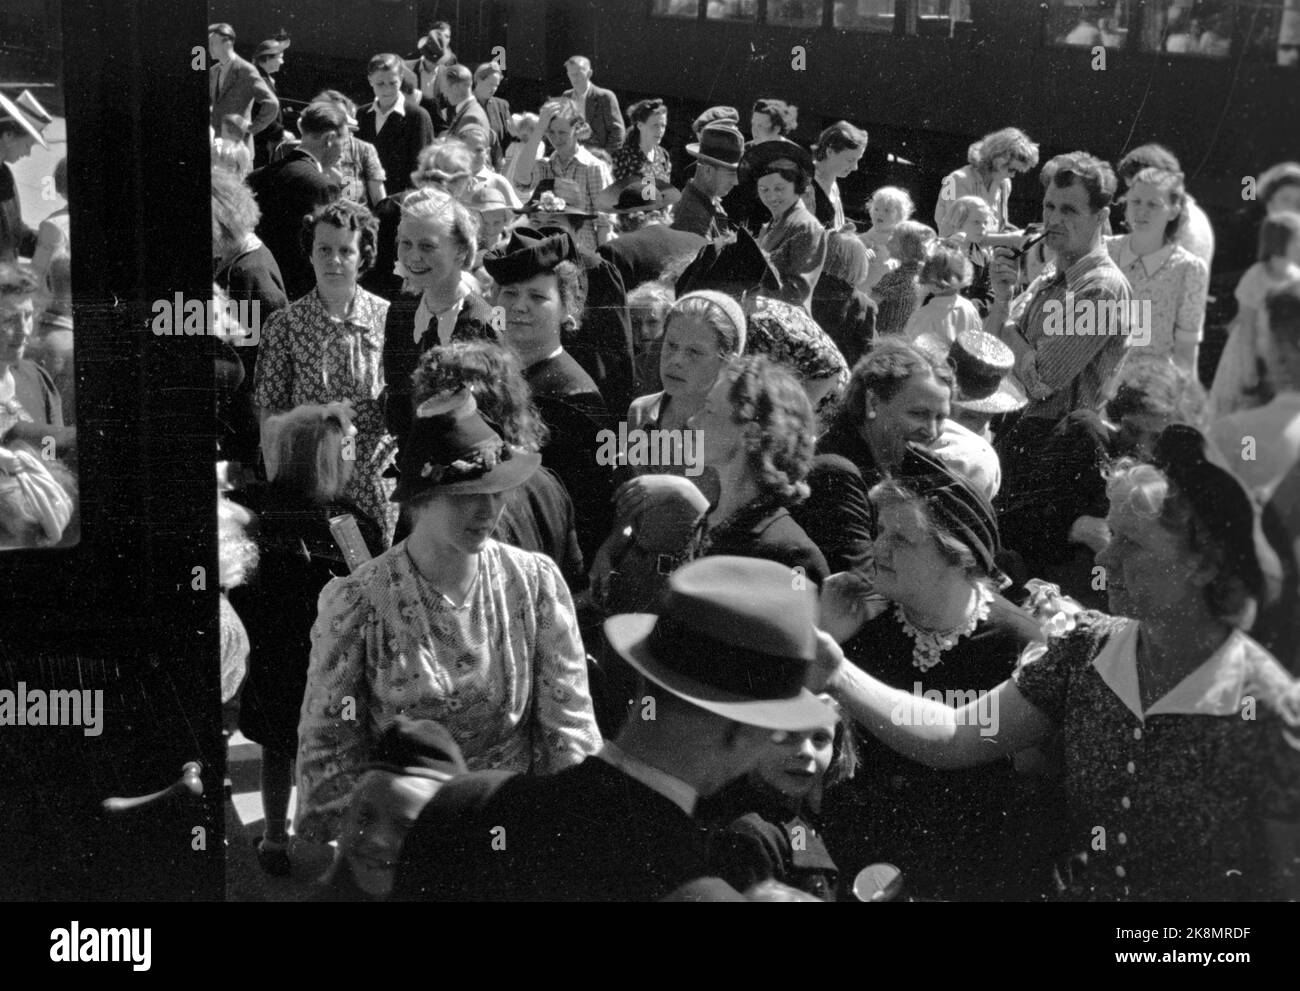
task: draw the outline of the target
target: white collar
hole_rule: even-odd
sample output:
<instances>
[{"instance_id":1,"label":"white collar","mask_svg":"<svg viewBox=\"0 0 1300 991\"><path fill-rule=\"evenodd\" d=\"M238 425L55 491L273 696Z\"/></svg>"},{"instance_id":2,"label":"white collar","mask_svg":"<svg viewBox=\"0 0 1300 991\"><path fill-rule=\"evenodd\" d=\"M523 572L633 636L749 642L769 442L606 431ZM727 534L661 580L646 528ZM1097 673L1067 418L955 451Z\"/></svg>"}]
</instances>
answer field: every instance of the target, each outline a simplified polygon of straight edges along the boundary
<instances>
[{"instance_id":1,"label":"white collar","mask_svg":"<svg viewBox=\"0 0 1300 991\"><path fill-rule=\"evenodd\" d=\"M439 331L440 343L448 343L442 340L444 329L448 342L463 306L471 291L463 280L457 284L457 296L454 302L441 312L435 313L425 304L425 295L421 294L414 321L413 332L414 342L418 345L432 322L436 319Z\"/></svg>"},{"instance_id":2,"label":"white collar","mask_svg":"<svg viewBox=\"0 0 1300 991\"><path fill-rule=\"evenodd\" d=\"M1138 256L1132 247L1131 237L1126 235L1120 241L1118 263L1121 268L1128 269L1140 262L1148 278L1153 276L1165 263L1175 250L1176 244L1172 242L1165 245L1156 251L1143 256Z\"/></svg>"},{"instance_id":3,"label":"white collar","mask_svg":"<svg viewBox=\"0 0 1300 991\"><path fill-rule=\"evenodd\" d=\"M1129 621L1110 637L1106 645L1093 661L1093 666L1106 684L1134 715L1141 719L1157 715L1202 715L1236 717L1241 710L1242 703L1263 668L1278 664L1265 649L1239 630L1234 630L1206 661L1185 677L1143 715L1136 666L1139 622Z\"/></svg>"},{"instance_id":4,"label":"white collar","mask_svg":"<svg viewBox=\"0 0 1300 991\"><path fill-rule=\"evenodd\" d=\"M406 111L404 94L399 93L398 97L392 107L385 111L380 109L377 101L372 105L372 109L376 117L384 116L385 117L389 114L395 112L400 116L405 116Z\"/></svg>"},{"instance_id":5,"label":"white collar","mask_svg":"<svg viewBox=\"0 0 1300 991\"><path fill-rule=\"evenodd\" d=\"M684 781L649 765L627 754L612 741L607 740L596 756L669 800L689 816L693 816L698 797L697 791Z\"/></svg>"}]
</instances>

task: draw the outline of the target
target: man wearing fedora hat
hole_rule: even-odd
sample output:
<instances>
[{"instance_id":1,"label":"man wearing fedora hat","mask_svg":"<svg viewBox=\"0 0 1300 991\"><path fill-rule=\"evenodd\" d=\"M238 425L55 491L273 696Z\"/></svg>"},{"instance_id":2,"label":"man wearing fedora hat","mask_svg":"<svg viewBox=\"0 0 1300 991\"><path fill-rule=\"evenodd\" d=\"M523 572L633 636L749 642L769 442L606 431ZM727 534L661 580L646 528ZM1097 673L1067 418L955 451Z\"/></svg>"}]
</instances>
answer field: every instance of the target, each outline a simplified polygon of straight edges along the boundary
<instances>
[{"instance_id":1,"label":"man wearing fedora hat","mask_svg":"<svg viewBox=\"0 0 1300 991\"><path fill-rule=\"evenodd\" d=\"M644 185L645 176L634 175L607 190L609 211L620 218L620 224L631 224L615 239L600 247L599 253L619 270L625 287L634 287L659 278L670 264L679 259L692 259L707 242L703 237L693 232L673 229L667 225L666 211L680 199L680 194L666 182L655 180L653 185Z\"/></svg>"},{"instance_id":2,"label":"man wearing fedora hat","mask_svg":"<svg viewBox=\"0 0 1300 991\"><path fill-rule=\"evenodd\" d=\"M739 165L744 149L744 137L738 129L727 121L707 124L701 129L699 141L687 145L685 150L697 160L695 174L687 184L674 210L673 229L690 232L714 241L731 228L721 201L736 185Z\"/></svg>"},{"instance_id":3,"label":"man wearing fedora hat","mask_svg":"<svg viewBox=\"0 0 1300 991\"><path fill-rule=\"evenodd\" d=\"M208 29L209 50L213 63L209 71L211 114L211 125L220 133L224 118L229 114L237 114L251 120L248 144L250 154L254 152L252 138L271 126L279 112L279 100L275 93L255 67L236 53L234 48L236 37L234 29L227 23L214 23Z\"/></svg>"},{"instance_id":4,"label":"man wearing fedora hat","mask_svg":"<svg viewBox=\"0 0 1300 991\"><path fill-rule=\"evenodd\" d=\"M688 564L672 576L657 613L613 616L604 624L609 641L642 681L619 736L581 764L545 777L510 776L495 772L465 775L447 784L423 812L403 847L393 896L403 900L502 900L643 901L660 899L694 879L712 874L704 834L694 818L696 802L750 771L774 732L798 731L835 721L835 714L802 686L811 664L826 649L816 628L817 594L791 580L790 570L772 561L716 555Z\"/></svg>"},{"instance_id":5,"label":"man wearing fedora hat","mask_svg":"<svg viewBox=\"0 0 1300 991\"><path fill-rule=\"evenodd\" d=\"M264 81L278 100L278 90L274 76L284 65L284 53L291 43L287 35L282 31L277 37L262 41L254 53L253 63ZM270 125L255 137L254 167L260 167L270 162L276 148L285 140L285 132L282 106L277 105L275 114Z\"/></svg>"},{"instance_id":6,"label":"man wearing fedora hat","mask_svg":"<svg viewBox=\"0 0 1300 991\"><path fill-rule=\"evenodd\" d=\"M37 231L27 226L21 215L21 206L16 183L9 165L29 155L36 144L49 148L41 134L46 121L21 102L14 102L0 92L0 262L15 262L19 255L31 256L36 249ZM25 90L22 96L31 96Z\"/></svg>"}]
</instances>

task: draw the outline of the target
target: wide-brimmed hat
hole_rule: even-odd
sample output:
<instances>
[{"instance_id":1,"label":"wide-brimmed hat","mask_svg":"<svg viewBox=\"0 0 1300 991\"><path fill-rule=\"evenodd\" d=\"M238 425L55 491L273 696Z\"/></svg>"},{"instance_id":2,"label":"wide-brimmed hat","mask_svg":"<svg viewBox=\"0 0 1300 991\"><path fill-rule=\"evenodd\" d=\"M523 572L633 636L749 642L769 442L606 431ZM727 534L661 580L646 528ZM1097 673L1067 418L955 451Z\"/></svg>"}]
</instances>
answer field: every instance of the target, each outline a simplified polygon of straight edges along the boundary
<instances>
[{"instance_id":1,"label":"wide-brimmed hat","mask_svg":"<svg viewBox=\"0 0 1300 991\"><path fill-rule=\"evenodd\" d=\"M969 330L960 334L949 350L948 359L954 368L959 393L953 398L953 405L975 412L993 415L1015 411L1027 405L1028 399L1022 388L1010 374L1015 364L1014 354L1007 345L992 335L980 330Z\"/></svg>"},{"instance_id":2,"label":"wide-brimmed hat","mask_svg":"<svg viewBox=\"0 0 1300 991\"><path fill-rule=\"evenodd\" d=\"M745 152L742 164L750 176L755 177L774 167L793 169L800 171L809 176L814 175L815 165L811 152L799 144L784 138L776 138L772 140L751 144Z\"/></svg>"},{"instance_id":3,"label":"wide-brimmed hat","mask_svg":"<svg viewBox=\"0 0 1300 991\"><path fill-rule=\"evenodd\" d=\"M556 182L552 179L546 179L539 182L526 203L522 207L514 209L517 214L524 215L537 213L541 214L562 215L583 219L593 219L598 215L594 212L584 211L566 199L556 196L554 190Z\"/></svg>"},{"instance_id":4,"label":"wide-brimmed hat","mask_svg":"<svg viewBox=\"0 0 1300 991\"><path fill-rule=\"evenodd\" d=\"M437 395L423 402L416 410L411 429L400 450L397 466L398 483L391 499L396 502L404 502L432 490L451 495L490 494L506 491L525 482L540 466L540 455L510 447L479 413L472 392L463 388L456 392Z\"/></svg>"},{"instance_id":5,"label":"wide-brimmed hat","mask_svg":"<svg viewBox=\"0 0 1300 991\"><path fill-rule=\"evenodd\" d=\"M686 145L686 152L702 162L726 169L737 170L744 153L744 137L737 127L726 123L716 123L705 126L701 132L700 141Z\"/></svg>"},{"instance_id":6,"label":"wide-brimmed hat","mask_svg":"<svg viewBox=\"0 0 1300 991\"><path fill-rule=\"evenodd\" d=\"M255 51L253 57L254 59L281 54L292 45L289 37L279 37L281 38L268 39L261 42Z\"/></svg>"},{"instance_id":7,"label":"wide-brimmed hat","mask_svg":"<svg viewBox=\"0 0 1300 991\"><path fill-rule=\"evenodd\" d=\"M835 723L836 714L803 686L810 663L816 659L818 600L813 585L794 579L791 569L770 560L713 555L685 565L672 575L655 614L626 614L610 617L604 624L609 642L628 663L649 680L695 706L740 723L776 730L798 731Z\"/></svg>"},{"instance_id":8,"label":"wide-brimmed hat","mask_svg":"<svg viewBox=\"0 0 1300 991\"><path fill-rule=\"evenodd\" d=\"M48 122L25 110L14 101L0 92L0 121L10 120L16 123L44 148L49 147L43 136L42 132ZM24 95L28 95L24 90Z\"/></svg>"},{"instance_id":9,"label":"wide-brimmed hat","mask_svg":"<svg viewBox=\"0 0 1300 991\"><path fill-rule=\"evenodd\" d=\"M651 179L643 174L635 174L617 182L599 193L595 202L600 211L621 215L626 215L667 209L680 199L680 192L669 183L659 178Z\"/></svg>"},{"instance_id":10,"label":"wide-brimmed hat","mask_svg":"<svg viewBox=\"0 0 1300 991\"><path fill-rule=\"evenodd\" d=\"M563 261L578 261L578 248L569 232L553 228L541 230L525 227L512 228L507 244L486 253L482 263L489 276L501 287L526 281L538 275L551 273Z\"/></svg>"}]
</instances>

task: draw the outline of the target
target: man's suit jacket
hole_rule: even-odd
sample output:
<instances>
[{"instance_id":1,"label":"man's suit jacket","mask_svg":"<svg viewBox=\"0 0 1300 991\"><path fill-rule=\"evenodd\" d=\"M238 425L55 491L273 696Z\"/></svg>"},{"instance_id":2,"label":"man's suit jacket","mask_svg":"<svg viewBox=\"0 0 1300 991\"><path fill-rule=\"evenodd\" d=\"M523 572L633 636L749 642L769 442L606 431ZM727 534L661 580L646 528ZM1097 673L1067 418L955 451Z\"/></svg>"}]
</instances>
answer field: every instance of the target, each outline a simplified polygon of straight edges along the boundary
<instances>
[{"instance_id":1,"label":"man's suit jacket","mask_svg":"<svg viewBox=\"0 0 1300 991\"><path fill-rule=\"evenodd\" d=\"M372 102L357 114L358 126L356 137L375 145L387 177L385 183L387 194L393 195L411 188L410 174L417 168L419 153L434 140L434 129L429 115L424 108L407 103L404 107L405 115L392 111L385 121L382 130L376 133L374 106Z\"/></svg>"},{"instance_id":2,"label":"man's suit jacket","mask_svg":"<svg viewBox=\"0 0 1300 991\"><path fill-rule=\"evenodd\" d=\"M448 129L449 133L453 136L458 136L461 129L470 124L477 124L491 136L491 128L489 120L483 108L472 95L466 104L458 111L453 110Z\"/></svg>"},{"instance_id":3,"label":"man's suit jacket","mask_svg":"<svg viewBox=\"0 0 1300 991\"><path fill-rule=\"evenodd\" d=\"M300 148L295 148L280 159L250 174L248 182L256 197L262 216L255 232L271 252L280 269L287 296L292 302L308 292L316 285L314 271L300 244L300 232L304 216L339 197L341 188L327 179L313 156Z\"/></svg>"},{"instance_id":4,"label":"man's suit jacket","mask_svg":"<svg viewBox=\"0 0 1300 991\"><path fill-rule=\"evenodd\" d=\"M278 106L270 124L256 136L255 145L254 165L259 168L269 163L274 149L284 140L285 132L282 106ZM259 72L278 101L278 89L273 75ZM255 111L261 109L255 106Z\"/></svg>"},{"instance_id":5,"label":"man's suit jacket","mask_svg":"<svg viewBox=\"0 0 1300 991\"><path fill-rule=\"evenodd\" d=\"M505 149L514 139L508 129L508 122L511 115L511 109L509 103L501 98L494 96L488 98L487 103L482 105L495 139L493 151L493 166L499 170Z\"/></svg>"},{"instance_id":6,"label":"man's suit jacket","mask_svg":"<svg viewBox=\"0 0 1300 991\"><path fill-rule=\"evenodd\" d=\"M710 873L705 833L680 807L595 755L582 763L548 776L508 775L498 771L476 772L453 779L427 804L405 841L395 874L394 901L504 901L639 902L660 900L687 882Z\"/></svg>"},{"instance_id":7,"label":"man's suit jacket","mask_svg":"<svg viewBox=\"0 0 1300 991\"><path fill-rule=\"evenodd\" d=\"M218 137L221 136L222 120L227 114L237 114L251 118L251 134L256 135L272 124L279 111L279 100L272 88L250 62L233 53L224 80L218 89L221 67L218 62L210 68L211 123ZM255 116L251 116L250 106L255 110Z\"/></svg>"},{"instance_id":8,"label":"man's suit jacket","mask_svg":"<svg viewBox=\"0 0 1300 991\"><path fill-rule=\"evenodd\" d=\"M612 155L621 147L625 139L626 131L617 98L612 91L593 85L589 85L583 110L586 120L592 131L591 137L584 143L596 147L602 148ZM572 98L573 90L569 89L564 92L565 97Z\"/></svg>"},{"instance_id":9,"label":"man's suit jacket","mask_svg":"<svg viewBox=\"0 0 1300 991\"><path fill-rule=\"evenodd\" d=\"M686 230L677 230L662 224L653 224L623 235L599 248L599 254L619 269L625 288L633 289L645 282L659 278L668 264L679 257L693 258L707 242L705 238Z\"/></svg>"}]
</instances>

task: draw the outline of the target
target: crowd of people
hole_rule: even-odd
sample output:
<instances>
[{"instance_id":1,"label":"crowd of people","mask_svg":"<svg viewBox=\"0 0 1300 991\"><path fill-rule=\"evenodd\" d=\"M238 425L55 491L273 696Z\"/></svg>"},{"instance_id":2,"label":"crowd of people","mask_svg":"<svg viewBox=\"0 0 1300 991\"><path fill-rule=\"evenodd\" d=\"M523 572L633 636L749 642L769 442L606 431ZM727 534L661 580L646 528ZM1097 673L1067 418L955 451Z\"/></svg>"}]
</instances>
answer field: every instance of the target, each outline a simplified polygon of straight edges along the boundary
<instances>
[{"instance_id":1,"label":"crowd of people","mask_svg":"<svg viewBox=\"0 0 1300 991\"><path fill-rule=\"evenodd\" d=\"M498 97L500 65L462 63L440 22L410 58L383 52L368 60L369 106L327 89L284 126L271 77L289 40L264 42L255 68L235 55L232 27L212 24L214 294L260 304L260 343L221 355L222 504L247 530L222 546L251 560L222 590L234 666L247 653L237 724L263 748L261 868L277 876L293 871L292 839L338 845L326 893L354 899L832 900L866 896L860 868L890 863L912 899L1264 899L1300 897L1300 658L1294 636L1300 565L1300 163L1263 172L1259 262L1242 277L1225 354L1204 387L1198 379L1215 234L1169 148L1144 143L1113 165L1081 150L1042 160L1035 140L1012 126L989 132L947 176L933 209L912 190L882 184L861 204L838 186L861 165L869 134L844 120L799 143L797 108L777 98L707 109L694 123L689 180L675 189L663 99L622 107L581 54L564 64L572 88L523 114ZM1042 185L1040 217L1013 217L1012 184Z\"/></svg>"}]
</instances>

